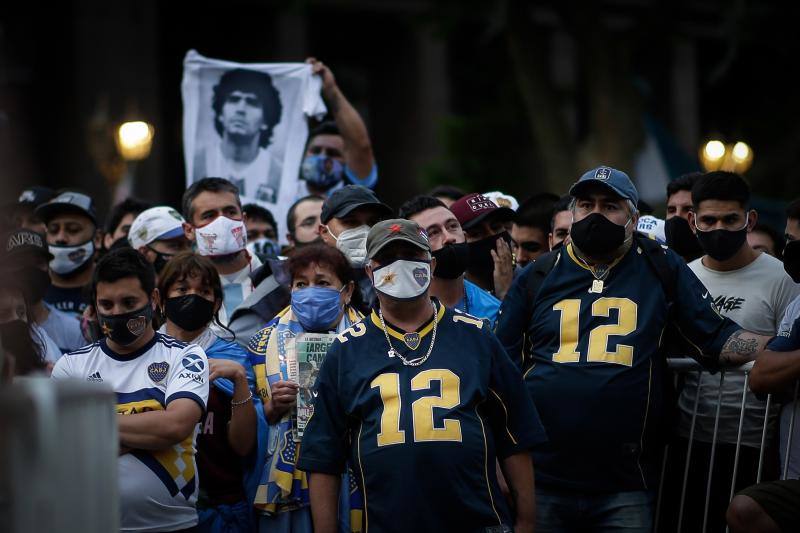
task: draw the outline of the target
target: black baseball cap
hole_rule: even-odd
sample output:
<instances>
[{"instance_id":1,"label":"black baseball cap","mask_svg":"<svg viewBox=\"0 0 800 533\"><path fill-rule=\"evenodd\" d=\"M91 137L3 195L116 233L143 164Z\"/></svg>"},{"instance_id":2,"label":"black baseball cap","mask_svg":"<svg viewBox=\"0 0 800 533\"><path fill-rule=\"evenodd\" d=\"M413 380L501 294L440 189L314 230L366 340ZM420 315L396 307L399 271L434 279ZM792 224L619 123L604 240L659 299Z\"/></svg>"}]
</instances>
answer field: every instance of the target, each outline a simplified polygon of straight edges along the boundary
<instances>
[{"instance_id":1,"label":"black baseball cap","mask_svg":"<svg viewBox=\"0 0 800 533\"><path fill-rule=\"evenodd\" d=\"M26 229L18 229L5 233L2 238L2 257L3 263L7 266L11 266L9 263L14 259L26 254L36 254L45 257L49 262L53 257L43 236L36 232Z\"/></svg>"},{"instance_id":2,"label":"black baseball cap","mask_svg":"<svg viewBox=\"0 0 800 533\"><path fill-rule=\"evenodd\" d=\"M72 191L63 191L48 202L36 208L35 213L46 223L58 214L68 212L78 213L90 218L96 227L97 219L92 198L85 194Z\"/></svg>"},{"instance_id":3,"label":"black baseball cap","mask_svg":"<svg viewBox=\"0 0 800 533\"><path fill-rule=\"evenodd\" d=\"M372 190L362 186L356 185L347 185L335 191L327 198L323 204L320 219L323 224L327 224L331 219L344 217L355 209L363 207L371 207L375 208L387 217L392 216L393 212L391 208L379 200Z\"/></svg>"}]
</instances>

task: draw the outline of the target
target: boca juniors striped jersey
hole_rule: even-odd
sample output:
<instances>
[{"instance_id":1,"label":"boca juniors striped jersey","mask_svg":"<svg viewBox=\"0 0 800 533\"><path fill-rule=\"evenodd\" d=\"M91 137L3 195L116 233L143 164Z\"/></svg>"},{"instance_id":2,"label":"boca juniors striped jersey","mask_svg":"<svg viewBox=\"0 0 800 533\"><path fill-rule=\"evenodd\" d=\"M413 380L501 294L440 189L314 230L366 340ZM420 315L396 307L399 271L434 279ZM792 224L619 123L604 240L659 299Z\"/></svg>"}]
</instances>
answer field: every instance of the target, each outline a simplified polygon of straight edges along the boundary
<instances>
[{"instance_id":1,"label":"boca juniors striped jersey","mask_svg":"<svg viewBox=\"0 0 800 533\"><path fill-rule=\"evenodd\" d=\"M55 365L52 375L55 380L76 379L107 384L117 393L117 413L126 415L165 409L171 401L182 398L194 399L205 412L208 395L208 364L205 352L197 345L183 343L169 336L156 332L152 340L134 353L122 355L113 352L103 340L63 356ZM183 441L167 449L157 451L135 450L120 456L118 460L121 530L128 532L168 531L189 528L197 523L196 503L199 486L195 461L195 431Z\"/></svg>"}]
</instances>

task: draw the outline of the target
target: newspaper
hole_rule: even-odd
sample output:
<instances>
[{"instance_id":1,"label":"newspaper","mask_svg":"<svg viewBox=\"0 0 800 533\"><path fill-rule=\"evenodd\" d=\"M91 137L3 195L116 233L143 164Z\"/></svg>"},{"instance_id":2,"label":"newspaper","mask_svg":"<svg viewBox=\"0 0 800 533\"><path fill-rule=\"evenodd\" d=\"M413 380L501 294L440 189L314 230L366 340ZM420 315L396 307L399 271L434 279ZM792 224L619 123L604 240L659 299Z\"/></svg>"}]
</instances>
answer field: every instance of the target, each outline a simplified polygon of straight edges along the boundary
<instances>
[{"instance_id":1,"label":"newspaper","mask_svg":"<svg viewBox=\"0 0 800 533\"><path fill-rule=\"evenodd\" d=\"M302 333L296 339L295 349L296 357L294 363L287 366L289 378L299 384L299 390L297 398L295 431L297 439L301 439L306 426L313 413L313 390L322 363L330 346L336 337L334 334Z\"/></svg>"}]
</instances>

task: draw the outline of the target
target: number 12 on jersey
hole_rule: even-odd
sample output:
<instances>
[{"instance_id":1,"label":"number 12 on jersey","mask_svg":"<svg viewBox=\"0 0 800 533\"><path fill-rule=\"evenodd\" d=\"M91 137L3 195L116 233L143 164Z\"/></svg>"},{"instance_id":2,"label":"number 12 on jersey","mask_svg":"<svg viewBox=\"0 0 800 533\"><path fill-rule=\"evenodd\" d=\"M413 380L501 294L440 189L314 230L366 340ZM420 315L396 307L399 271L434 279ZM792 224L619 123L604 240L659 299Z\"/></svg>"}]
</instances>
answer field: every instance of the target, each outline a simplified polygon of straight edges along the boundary
<instances>
[{"instance_id":1,"label":"number 12 on jersey","mask_svg":"<svg viewBox=\"0 0 800 533\"><path fill-rule=\"evenodd\" d=\"M587 362L600 362L632 366L634 348L628 345L618 344L614 351L609 351L609 336L622 336L630 334L636 330L638 321L638 304L627 298L602 297L594 301L591 307L592 317L610 317L612 308L618 311L617 323L599 325L590 330L587 354ZM559 347L557 352L553 354L553 361L559 363L571 363L580 361L581 354L577 351L580 329L580 313L581 299L564 299L553 305L553 310L560 312L559 331Z\"/></svg>"},{"instance_id":2,"label":"number 12 on jersey","mask_svg":"<svg viewBox=\"0 0 800 533\"><path fill-rule=\"evenodd\" d=\"M433 408L453 409L460 404L460 377L448 369L430 369L421 372L412 378L410 385L411 391L429 390L433 381L439 381L441 394L420 397L411 404L414 442L439 441L451 441L462 442L461 422L454 419L444 419L441 427L435 426ZM384 373L376 377L371 383L371 388L378 388L383 406L377 443L378 447L406 443L405 430L400 428L400 418L402 403L400 391L400 377L398 373Z\"/></svg>"}]
</instances>

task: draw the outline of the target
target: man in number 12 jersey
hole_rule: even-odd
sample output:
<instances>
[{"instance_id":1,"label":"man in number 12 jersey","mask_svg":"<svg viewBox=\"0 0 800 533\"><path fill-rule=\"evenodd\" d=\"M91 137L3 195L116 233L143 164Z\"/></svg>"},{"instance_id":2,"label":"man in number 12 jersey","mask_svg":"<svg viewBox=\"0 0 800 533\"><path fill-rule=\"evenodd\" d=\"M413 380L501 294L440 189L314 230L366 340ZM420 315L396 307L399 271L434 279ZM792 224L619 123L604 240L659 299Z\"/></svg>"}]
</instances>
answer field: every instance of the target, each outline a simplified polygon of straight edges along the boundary
<instances>
[{"instance_id":1,"label":"man in number 12 jersey","mask_svg":"<svg viewBox=\"0 0 800 533\"><path fill-rule=\"evenodd\" d=\"M380 222L371 229L367 238L368 270L380 302L371 315L338 336L320 369L313 412L304 436L298 467L310 473L310 496L315 532L335 532L339 482L348 459L364 494L364 532L477 532L532 531L535 512L531 447L546 440L535 409L525 390L520 374L484 320L449 310L428 295L431 273L435 266L427 236L413 221L397 219ZM515 500L516 516L512 516L497 483L495 466L498 459Z\"/></svg>"}]
</instances>

